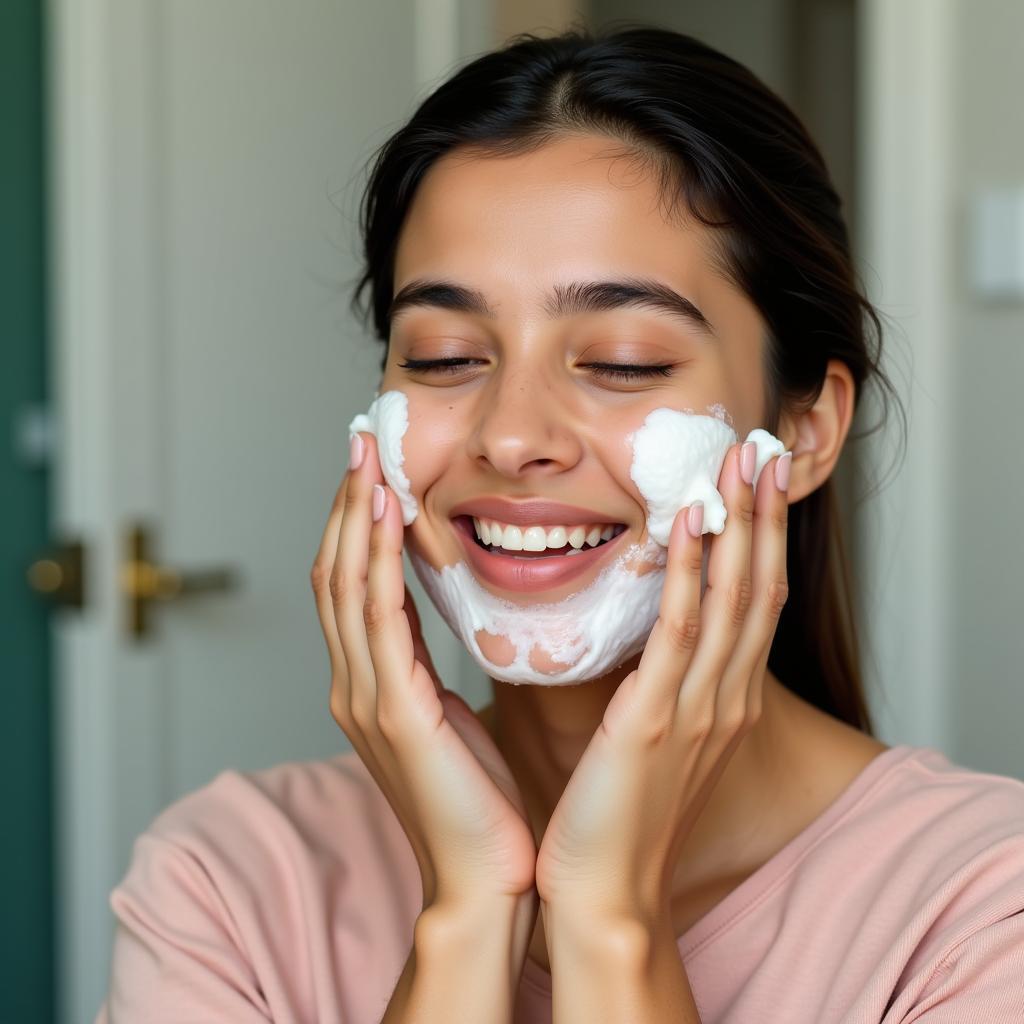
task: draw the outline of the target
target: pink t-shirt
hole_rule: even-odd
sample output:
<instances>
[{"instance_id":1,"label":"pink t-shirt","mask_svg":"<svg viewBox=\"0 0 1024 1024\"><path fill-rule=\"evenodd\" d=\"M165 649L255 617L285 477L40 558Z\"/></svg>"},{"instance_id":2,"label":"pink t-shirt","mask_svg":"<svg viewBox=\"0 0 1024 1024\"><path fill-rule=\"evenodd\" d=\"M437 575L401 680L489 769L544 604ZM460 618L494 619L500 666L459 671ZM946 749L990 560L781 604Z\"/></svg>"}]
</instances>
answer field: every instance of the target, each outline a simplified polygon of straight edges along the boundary
<instances>
[{"instance_id":1,"label":"pink t-shirt","mask_svg":"<svg viewBox=\"0 0 1024 1024\"><path fill-rule=\"evenodd\" d=\"M678 938L678 943L703 1024L999 1024L1024 1021L1024 781L958 767L933 748L899 745L880 753L824 813ZM379 1024L408 955L422 896L417 863L396 816L356 754L346 753L324 761L288 762L252 774L228 770L166 808L135 842L130 868L109 899L118 921L108 993L95 1024L185 1022ZM551 976L527 957L517 999L515 1024L551 1022Z\"/></svg>"}]
</instances>

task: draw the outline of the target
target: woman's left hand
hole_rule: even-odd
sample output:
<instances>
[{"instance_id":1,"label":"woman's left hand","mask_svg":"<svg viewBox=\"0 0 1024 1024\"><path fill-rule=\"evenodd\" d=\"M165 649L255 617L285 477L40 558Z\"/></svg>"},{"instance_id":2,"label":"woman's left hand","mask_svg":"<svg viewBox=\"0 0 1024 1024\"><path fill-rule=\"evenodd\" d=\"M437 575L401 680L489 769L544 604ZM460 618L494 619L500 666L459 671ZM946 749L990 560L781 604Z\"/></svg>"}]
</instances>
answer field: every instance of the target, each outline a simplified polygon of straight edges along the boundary
<instances>
[{"instance_id":1,"label":"woman's left hand","mask_svg":"<svg viewBox=\"0 0 1024 1024\"><path fill-rule=\"evenodd\" d=\"M610 921L633 920L652 926L666 920L674 872L682 846L736 747L760 717L763 683L772 639L788 592L786 558L787 494L777 487L774 457L758 477L757 496L740 473L740 444L728 451L718 485L729 513L723 533L711 542L706 594L701 598L703 547L699 523L687 528L689 508L680 510L673 525L658 618L636 669L622 680L551 817L538 852L535 886L546 907ZM703 512L695 504L693 519Z\"/></svg>"}]
</instances>

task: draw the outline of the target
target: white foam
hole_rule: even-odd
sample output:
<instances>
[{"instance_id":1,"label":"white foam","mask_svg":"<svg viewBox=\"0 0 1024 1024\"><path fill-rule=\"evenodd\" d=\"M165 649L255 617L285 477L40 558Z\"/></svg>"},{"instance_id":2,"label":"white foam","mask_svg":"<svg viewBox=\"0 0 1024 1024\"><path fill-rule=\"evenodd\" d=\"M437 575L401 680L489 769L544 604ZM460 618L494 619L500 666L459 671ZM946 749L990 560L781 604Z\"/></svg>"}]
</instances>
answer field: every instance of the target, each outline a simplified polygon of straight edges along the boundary
<instances>
[{"instance_id":1,"label":"white foam","mask_svg":"<svg viewBox=\"0 0 1024 1024\"><path fill-rule=\"evenodd\" d=\"M411 492L411 485L403 469L404 463L402 440L409 426L407 396L399 390L390 390L375 397L366 413L357 415L348 426L350 438L357 432L370 432L377 439L379 458L383 475L387 483L396 494L402 509L403 522L407 527L414 521L418 513L418 504Z\"/></svg>"},{"instance_id":2,"label":"white foam","mask_svg":"<svg viewBox=\"0 0 1024 1024\"><path fill-rule=\"evenodd\" d=\"M783 455L786 451L784 443L779 439L763 428L755 428L747 434L746 442L753 442L756 446L756 461L754 477L752 486L756 489L757 483L762 470L772 458Z\"/></svg>"},{"instance_id":3,"label":"white foam","mask_svg":"<svg viewBox=\"0 0 1024 1024\"><path fill-rule=\"evenodd\" d=\"M634 447L630 475L644 498L648 509L647 525L650 536L661 546L667 547L673 521L679 510L699 500L704 503L703 533L722 534L728 514L717 483L727 451L737 440L737 434L725 420L722 406L714 406L712 416L662 407L649 412L642 427L625 439ZM786 451L781 441L762 428L755 428L745 438L757 446L754 486L762 469L772 457Z\"/></svg>"},{"instance_id":4,"label":"white foam","mask_svg":"<svg viewBox=\"0 0 1024 1024\"><path fill-rule=\"evenodd\" d=\"M410 557L416 574L448 625L489 677L507 682L558 685L578 683L604 675L642 650L657 618L665 571L666 552L649 541L642 547L635 543L602 570L588 586L555 603L516 604L492 594L479 583L463 561L438 571L410 550ZM480 631L508 639L516 651L509 665L497 665L485 656L475 635ZM567 668L556 672L541 672L531 662L531 653L536 649ZM639 575L634 567L641 564L654 567Z\"/></svg>"}]
</instances>

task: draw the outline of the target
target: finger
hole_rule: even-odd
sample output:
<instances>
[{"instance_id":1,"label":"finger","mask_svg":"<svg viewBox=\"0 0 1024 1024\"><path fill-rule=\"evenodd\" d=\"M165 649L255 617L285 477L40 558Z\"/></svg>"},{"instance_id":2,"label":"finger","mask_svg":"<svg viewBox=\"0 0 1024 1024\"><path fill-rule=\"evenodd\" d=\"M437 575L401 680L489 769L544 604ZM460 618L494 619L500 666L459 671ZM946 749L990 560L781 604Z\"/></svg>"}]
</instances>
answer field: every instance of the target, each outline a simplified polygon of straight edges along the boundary
<instances>
[{"instance_id":1,"label":"finger","mask_svg":"<svg viewBox=\"0 0 1024 1024\"><path fill-rule=\"evenodd\" d=\"M331 584L334 612L348 670L348 701L350 715L365 730L372 729L376 714L376 700L372 665L363 624L363 607L366 590L369 539L371 523L371 497L373 485L383 480L378 459L375 437L368 433L360 433L365 445L363 461L351 474L343 505L343 515Z\"/></svg>"},{"instance_id":2,"label":"finger","mask_svg":"<svg viewBox=\"0 0 1024 1024\"><path fill-rule=\"evenodd\" d=\"M740 444L730 449L723 467L720 486L728 510L724 532L712 541L708 567L707 587L701 609L701 641L692 661L689 675L695 680L694 685L684 684L680 692L680 703L686 705L690 714L706 713L715 709L720 682L743 626L751 601L752 587L750 561L752 544L753 490L751 485L743 480L740 470Z\"/></svg>"},{"instance_id":3,"label":"finger","mask_svg":"<svg viewBox=\"0 0 1024 1024\"><path fill-rule=\"evenodd\" d=\"M363 613L366 636L376 682L378 722L396 732L418 720L410 712L410 705L426 712L424 684L435 698L435 712L443 713L433 682L425 666L416 661L411 627L404 608L406 590L402 558L404 536L400 507L393 491L388 486L377 486L374 496L374 519L370 535L366 594Z\"/></svg>"},{"instance_id":4,"label":"finger","mask_svg":"<svg viewBox=\"0 0 1024 1024\"><path fill-rule=\"evenodd\" d=\"M389 756L387 743L382 741L376 727L376 694L368 648L361 627L347 629L347 642L342 641L339 623L343 619L360 621L368 554L368 507L366 495L375 480L381 478L375 443L371 435L362 435L363 458L359 465L350 469L338 490L317 558L319 569L314 570L319 582L318 607L323 627L336 658L333 664L331 701L332 713L368 770L385 793L400 793L402 789ZM408 809L402 800L391 800L391 804L411 841L420 863L424 862L425 854ZM331 582L327 588L322 585L324 567Z\"/></svg>"},{"instance_id":5,"label":"finger","mask_svg":"<svg viewBox=\"0 0 1024 1024\"><path fill-rule=\"evenodd\" d=\"M658 617L643 651L632 685L635 689L629 696L633 715L655 734L670 724L675 715L681 685L696 649L701 629L700 609L703 560L703 542L700 536L693 536L687 526L703 511L702 506L694 508L692 520L688 506L676 514L670 534L665 579L661 593Z\"/></svg>"},{"instance_id":6,"label":"finger","mask_svg":"<svg viewBox=\"0 0 1024 1024\"><path fill-rule=\"evenodd\" d=\"M787 555L788 491L778 486L778 464L783 457L789 462L791 453L769 461L759 477L755 502L751 564L753 596L752 603L730 664L726 671L728 679L735 677L737 686L746 685L746 720L752 722L760 717L764 672L780 616L788 595ZM788 466L782 474L788 480Z\"/></svg>"},{"instance_id":7,"label":"finger","mask_svg":"<svg viewBox=\"0 0 1024 1024\"><path fill-rule=\"evenodd\" d=\"M347 670L334 612L334 607L330 590L330 578L334 565L343 514L343 508L349 475L347 470L333 500L332 506L311 571L311 580L318 616L328 649L332 670L332 677Z\"/></svg>"},{"instance_id":8,"label":"finger","mask_svg":"<svg viewBox=\"0 0 1024 1024\"><path fill-rule=\"evenodd\" d=\"M332 716L345 733L361 758L376 778L380 770L377 758L360 730L352 728L352 716L350 702L351 672L341 639L338 622L338 581L340 577L338 559L345 508L349 503L348 488L358 465L351 465L352 460L337 491L311 574L319 618L329 651L331 663L331 682L330 703Z\"/></svg>"}]
</instances>

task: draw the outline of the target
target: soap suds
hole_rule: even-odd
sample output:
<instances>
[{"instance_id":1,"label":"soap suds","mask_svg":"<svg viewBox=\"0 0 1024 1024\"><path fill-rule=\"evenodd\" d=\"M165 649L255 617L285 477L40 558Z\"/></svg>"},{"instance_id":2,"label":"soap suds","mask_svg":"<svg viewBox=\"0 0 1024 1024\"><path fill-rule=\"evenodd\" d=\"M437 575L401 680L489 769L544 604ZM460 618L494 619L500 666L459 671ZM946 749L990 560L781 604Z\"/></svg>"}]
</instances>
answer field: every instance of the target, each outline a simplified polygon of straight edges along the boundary
<instances>
[{"instance_id":1,"label":"soap suds","mask_svg":"<svg viewBox=\"0 0 1024 1024\"><path fill-rule=\"evenodd\" d=\"M703 533L722 534L727 516L724 500L716 485L728 450L737 440L737 434L726 421L724 407L711 406L716 415L708 416L661 407L650 412L641 428L625 439L634 448L630 474L648 506L648 535L661 546L667 547L674 518L679 511L699 500L704 504ZM757 446L754 486L762 469L772 457L786 451L781 441L765 430L756 427L745 438Z\"/></svg>"},{"instance_id":2,"label":"soap suds","mask_svg":"<svg viewBox=\"0 0 1024 1024\"><path fill-rule=\"evenodd\" d=\"M756 489L757 483L762 470L772 458L783 455L786 451L785 446L781 440L762 428L754 428L747 436L746 441L755 443L757 449L755 471L752 486Z\"/></svg>"},{"instance_id":3,"label":"soap suds","mask_svg":"<svg viewBox=\"0 0 1024 1024\"><path fill-rule=\"evenodd\" d=\"M492 594L481 585L463 561L438 571L410 550L410 557L416 574L446 622L481 667L492 678L518 684L561 685L579 683L604 675L642 650L657 618L665 572L666 552L648 540L645 546L634 544L603 569L588 586L555 603L516 604ZM496 665L485 656L477 640L478 630L508 639L516 653L510 664ZM531 661L531 653L536 647L553 661L568 666L560 672L541 672ZM636 571L637 564L646 567L641 574Z\"/></svg>"},{"instance_id":4,"label":"soap suds","mask_svg":"<svg viewBox=\"0 0 1024 1024\"><path fill-rule=\"evenodd\" d=\"M411 485L403 470L404 462L402 439L408 428L408 398L402 391L390 390L375 397L366 413L357 415L348 426L350 438L358 432L369 432L376 437L382 473L387 483L395 493L401 505L403 522L407 527L414 521L418 513L418 504L411 492Z\"/></svg>"}]
</instances>

